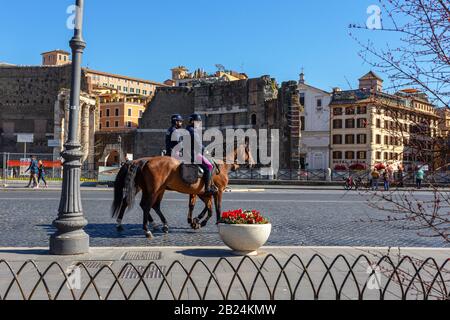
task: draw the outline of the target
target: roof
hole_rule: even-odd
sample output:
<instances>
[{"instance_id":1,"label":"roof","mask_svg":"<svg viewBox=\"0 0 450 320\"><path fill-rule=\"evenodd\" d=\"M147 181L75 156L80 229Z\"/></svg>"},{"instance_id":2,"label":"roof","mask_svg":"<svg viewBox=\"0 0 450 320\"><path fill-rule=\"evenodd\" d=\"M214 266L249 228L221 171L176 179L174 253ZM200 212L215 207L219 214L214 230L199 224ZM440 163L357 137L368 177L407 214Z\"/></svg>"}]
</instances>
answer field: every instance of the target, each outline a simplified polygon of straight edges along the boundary
<instances>
[{"instance_id":1,"label":"roof","mask_svg":"<svg viewBox=\"0 0 450 320\"><path fill-rule=\"evenodd\" d=\"M300 87L302 86L310 88L317 91L321 92L325 94L330 95L331 93L324 90L310 85L305 83L300 83L299 86Z\"/></svg>"},{"instance_id":2,"label":"roof","mask_svg":"<svg viewBox=\"0 0 450 320\"><path fill-rule=\"evenodd\" d=\"M377 74L372 71L369 71L369 72L359 79L360 80L368 80L375 79L383 81L384 80L377 75Z\"/></svg>"},{"instance_id":3,"label":"roof","mask_svg":"<svg viewBox=\"0 0 450 320\"><path fill-rule=\"evenodd\" d=\"M57 50L54 50L42 53L40 54L42 55L50 53L60 53L68 55L70 55L70 53L64 50L59 49L55 49Z\"/></svg>"},{"instance_id":4,"label":"roof","mask_svg":"<svg viewBox=\"0 0 450 320\"><path fill-rule=\"evenodd\" d=\"M0 67L9 66L16 66L13 64L8 63L4 62L1 62L0 60Z\"/></svg>"},{"instance_id":5,"label":"roof","mask_svg":"<svg viewBox=\"0 0 450 320\"><path fill-rule=\"evenodd\" d=\"M120 75L98 71L87 68L82 68L88 73L99 75L106 76L123 79L139 82L155 85L160 86L168 86L162 83L152 81L136 78Z\"/></svg>"}]
</instances>

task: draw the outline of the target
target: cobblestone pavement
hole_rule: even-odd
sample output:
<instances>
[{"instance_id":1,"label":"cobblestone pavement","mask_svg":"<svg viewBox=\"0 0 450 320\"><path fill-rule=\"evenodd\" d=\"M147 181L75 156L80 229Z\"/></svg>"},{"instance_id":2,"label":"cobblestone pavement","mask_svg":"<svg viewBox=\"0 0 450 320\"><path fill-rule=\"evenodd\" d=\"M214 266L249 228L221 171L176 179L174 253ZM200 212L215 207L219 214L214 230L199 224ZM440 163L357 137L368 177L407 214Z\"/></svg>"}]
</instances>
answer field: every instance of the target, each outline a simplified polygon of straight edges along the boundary
<instances>
[{"instance_id":1,"label":"cobblestone pavement","mask_svg":"<svg viewBox=\"0 0 450 320\"><path fill-rule=\"evenodd\" d=\"M446 245L440 239L419 237L414 231L403 230L400 225L365 222L372 218L386 217L386 213L374 210L367 205L368 196L333 190L267 190L260 192L226 193L224 201L224 210L242 208L257 209L270 218L273 224L272 235L267 245L290 246L373 246L442 247ZM91 246L201 246L222 245L215 224L215 218L211 219L211 224L199 231L190 230L186 220L188 196L171 193L167 194L162 208L171 226L170 234L166 235L160 232L155 232L155 238L150 241L144 238L142 228L142 213L138 205L139 196L135 208L126 214L124 221L125 232L118 234L114 222L110 216L110 208L113 191L100 191L92 190L82 192L84 212L90 224L85 229L91 238ZM44 247L48 245L48 236L55 231L50 225L56 216L60 193L56 191L0 191L0 247ZM417 197L423 200L432 200L432 193L418 193ZM200 203L195 213L200 212ZM157 222L156 214L151 212Z\"/></svg>"}]
</instances>

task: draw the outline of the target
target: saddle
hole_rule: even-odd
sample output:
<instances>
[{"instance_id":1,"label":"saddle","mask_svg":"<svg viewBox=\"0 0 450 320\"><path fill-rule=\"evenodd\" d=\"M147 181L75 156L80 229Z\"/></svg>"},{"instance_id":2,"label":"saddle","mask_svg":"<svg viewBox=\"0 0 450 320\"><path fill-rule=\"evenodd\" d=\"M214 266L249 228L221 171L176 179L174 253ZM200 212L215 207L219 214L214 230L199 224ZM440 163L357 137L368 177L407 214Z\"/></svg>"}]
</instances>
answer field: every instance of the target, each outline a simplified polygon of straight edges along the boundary
<instances>
[{"instance_id":1,"label":"saddle","mask_svg":"<svg viewBox=\"0 0 450 320\"><path fill-rule=\"evenodd\" d=\"M194 164L188 164L182 163L180 166L180 172L181 178L183 182L190 185L193 184L197 183L199 179L202 179L205 173L204 170L201 166L202 165ZM217 163L214 161L212 161L213 167L214 165L213 172L213 176L220 173Z\"/></svg>"}]
</instances>

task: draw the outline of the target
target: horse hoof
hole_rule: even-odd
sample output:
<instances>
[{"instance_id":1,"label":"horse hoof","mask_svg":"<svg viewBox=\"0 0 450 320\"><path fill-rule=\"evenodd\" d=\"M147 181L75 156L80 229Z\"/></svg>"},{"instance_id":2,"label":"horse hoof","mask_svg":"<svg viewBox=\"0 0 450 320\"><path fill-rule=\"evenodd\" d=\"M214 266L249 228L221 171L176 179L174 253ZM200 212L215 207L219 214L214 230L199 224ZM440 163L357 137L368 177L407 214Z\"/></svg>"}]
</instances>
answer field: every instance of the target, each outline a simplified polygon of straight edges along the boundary
<instances>
[{"instance_id":1,"label":"horse hoof","mask_svg":"<svg viewBox=\"0 0 450 320\"><path fill-rule=\"evenodd\" d=\"M187 220L189 225L192 225L192 219L189 219Z\"/></svg>"},{"instance_id":2,"label":"horse hoof","mask_svg":"<svg viewBox=\"0 0 450 320\"><path fill-rule=\"evenodd\" d=\"M153 234L149 231L145 233L146 238L149 239L153 239Z\"/></svg>"},{"instance_id":3,"label":"horse hoof","mask_svg":"<svg viewBox=\"0 0 450 320\"><path fill-rule=\"evenodd\" d=\"M169 228L166 224L162 229L162 231L166 234L170 233L169 232Z\"/></svg>"},{"instance_id":4,"label":"horse hoof","mask_svg":"<svg viewBox=\"0 0 450 320\"><path fill-rule=\"evenodd\" d=\"M116 230L119 232L123 232L124 230L123 226L122 225L118 225L117 227L116 225Z\"/></svg>"},{"instance_id":5,"label":"horse hoof","mask_svg":"<svg viewBox=\"0 0 450 320\"><path fill-rule=\"evenodd\" d=\"M203 221L201 224L202 229L203 228L207 225L207 221Z\"/></svg>"}]
</instances>

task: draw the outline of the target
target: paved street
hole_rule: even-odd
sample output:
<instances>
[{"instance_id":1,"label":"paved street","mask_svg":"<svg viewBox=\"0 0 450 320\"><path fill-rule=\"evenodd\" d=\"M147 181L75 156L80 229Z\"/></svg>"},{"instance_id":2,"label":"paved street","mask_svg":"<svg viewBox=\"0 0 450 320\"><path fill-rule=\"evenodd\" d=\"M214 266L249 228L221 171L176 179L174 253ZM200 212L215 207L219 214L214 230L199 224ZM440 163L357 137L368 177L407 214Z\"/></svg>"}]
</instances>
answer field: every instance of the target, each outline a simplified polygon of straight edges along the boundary
<instances>
[{"instance_id":1,"label":"paved street","mask_svg":"<svg viewBox=\"0 0 450 320\"><path fill-rule=\"evenodd\" d=\"M400 225L381 223L377 224L366 222L370 218L383 218L386 213L376 211L367 205L368 196L336 190L267 190L259 192L234 192L225 194L224 210L240 208L257 209L270 218L273 224L273 231L268 245L289 246L361 246L443 247L443 242L437 239L419 237L414 231L402 230ZM82 192L84 210L89 223L86 229L91 238L91 247L110 246L205 246L222 245L217 232L214 218L209 226L199 231L192 231L186 223L187 205L188 201L186 196L173 193L168 193L163 204L163 210L171 226L170 234L155 233L155 238L150 241L144 238L142 230L142 213L138 205L139 196L135 208L127 213L124 220L126 230L120 234L116 232L114 222L111 218L109 210L112 198L112 190L102 191L94 189ZM54 231L50 224L56 216L59 202L59 191L34 191L2 190L0 194L0 247L44 247L48 245L48 236ZM421 200L432 199L432 193L422 192L416 195ZM200 212L200 203L195 213ZM151 213L157 222L156 213Z\"/></svg>"}]
</instances>

